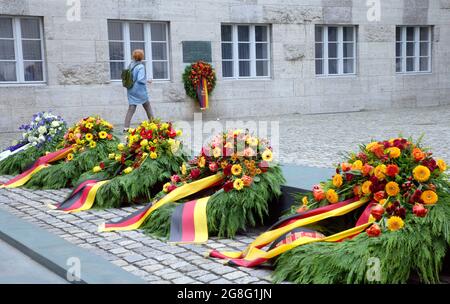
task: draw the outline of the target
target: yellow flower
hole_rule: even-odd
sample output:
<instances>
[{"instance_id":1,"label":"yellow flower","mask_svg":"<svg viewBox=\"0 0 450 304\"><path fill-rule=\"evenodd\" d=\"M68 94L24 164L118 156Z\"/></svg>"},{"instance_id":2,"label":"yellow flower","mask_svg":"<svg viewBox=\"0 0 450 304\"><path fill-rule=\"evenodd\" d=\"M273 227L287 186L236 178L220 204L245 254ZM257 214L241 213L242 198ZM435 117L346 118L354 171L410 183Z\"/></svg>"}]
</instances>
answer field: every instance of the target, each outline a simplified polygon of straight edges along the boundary
<instances>
[{"instance_id":1,"label":"yellow flower","mask_svg":"<svg viewBox=\"0 0 450 304\"><path fill-rule=\"evenodd\" d=\"M387 149L387 152L391 158L395 158L393 159L400 157L401 153L401 150L399 148L395 147L391 147Z\"/></svg>"},{"instance_id":2,"label":"yellow flower","mask_svg":"<svg viewBox=\"0 0 450 304\"><path fill-rule=\"evenodd\" d=\"M385 177L386 169L386 165L382 164L375 167L374 171L374 175L380 180L383 180Z\"/></svg>"},{"instance_id":3,"label":"yellow flower","mask_svg":"<svg viewBox=\"0 0 450 304\"><path fill-rule=\"evenodd\" d=\"M92 129L93 127L93 123L86 123L85 127L88 129Z\"/></svg>"},{"instance_id":4,"label":"yellow flower","mask_svg":"<svg viewBox=\"0 0 450 304\"><path fill-rule=\"evenodd\" d=\"M377 145L378 145L378 142L372 142L366 145L366 149L367 151L371 151L371 149Z\"/></svg>"},{"instance_id":5,"label":"yellow flower","mask_svg":"<svg viewBox=\"0 0 450 304\"><path fill-rule=\"evenodd\" d=\"M444 160L440 159L438 160L437 161L437 165L439 168L441 172L442 172L446 171L447 167L447 166Z\"/></svg>"},{"instance_id":6,"label":"yellow flower","mask_svg":"<svg viewBox=\"0 0 450 304\"><path fill-rule=\"evenodd\" d=\"M119 143L117 147L119 151L123 151L125 147L126 146L122 143L120 143L120 145Z\"/></svg>"},{"instance_id":7,"label":"yellow flower","mask_svg":"<svg viewBox=\"0 0 450 304\"><path fill-rule=\"evenodd\" d=\"M302 198L302 202L303 206L306 206L308 203L308 198L309 197L305 196Z\"/></svg>"},{"instance_id":8,"label":"yellow flower","mask_svg":"<svg viewBox=\"0 0 450 304\"><path fill-rule=\"evenodd\" d=\"M390 231L396 231L404 227L404 222L401 217L395 216L391 216L387 221L387 226Z\"/></svg>"},{"instance_id":9,"label":"yellow flower","mask_svg":"<svg viewBox=\"0 0 450 304\"><path fill-rule=\"evenodd\" d=\"M233 135L235 136L239 135L242 131L241 129L236 129L238 130L233 131Z\"/></svg>"},{"instance_id":10,"label":"yellow flower","mask_svg":"<svg viewBox=\"0 0 450 304\"><path fill-rule=\"evenodd\" d=\"M206 161L205 157L201 156L198 160L198 165L200 168L204 168L206 163Z\"/></svg>"},{"instance_id":11,"label":"yellow flower","mask_svg":"<svg viewBox=\"0 0 450 304\"><path fill-rule=\"evenodd\" d=\"M361 170L363 166L363 164L361 160L356 160L352 165L351 169L354 170Z\"/></svg>"},{"instance_id":12,"label":"yellow flower","mask_svg":"<svg viewBox=\"0 0 450 304\"><path fill-rule=\"evenodd\" d=\"M69 153L67 156L67 160L69 161L73 160L74 156L72 153Z\"/></svg>"},{"instance_id":13,"label":"yellow flower","mask_svg":"<svg viewBox=\"0 0 450 304\"><path fill-rule=\"evenodd\" d=\"M95 141L91 141L89 144L90 148L95 148L96 146L96 142Z\"/></svg>"},{"instance_id":14,"label":"yellow flower","mask_svg":"<svg viewBox=\"0 0 450 304\"><path fill-rule=\"evenodd\" d=\"M161 130L165 130L168 129L169 125L170 124L164 123L162 124L161 125Z\"/></svg>"},{"instance_id":15,"label":"yellow flower","mask_svg":"<svg viewBox=\"0 0 450 304\"><path fill-rule=\"evenodd\" d=\"M108 135L108 133L104 131L102 131L98 133L100 139L105 139Z\"/></svg>"},{"instance_id":16,"label":"yellow flower","mask_svg":"<svg viewBox=\"0 0 450 304\"><path fill-rule=\"evenodd\" d=\"M273 155L271 150L270 149L266 149L262 154L262 158L264 161L271 162L273 159Z\"/></svg>"},{"instance_id":17,"label":"yellow flower","mask_svg":"<svg viewBox=\"0 0 450 304\"><path fill-rule=\"evenodd\" d=\"M116 161L119 162L120 162L122 157L120 156L122 155L116 155L115 158Z\"/></svg>"},{"instance_id":18,"label":"yellow flower","mask_svg":"<svg viewBox=\"0 0 450 304\"><path fill-rule=\"evenodd\" d=\"M222 169L226 169L224 168L227 167L228 163L226 160L223 160L223 162L222 160L220 164Z\"/></svg>"},{"instance_id":19,"label":"yellow flower","mask_svg":"<svg viewBox=\"0 0 450 304\"><path fill-rule=\"evenodd\" d=\"M172 183L168 182L164 184L163 187L163 191L167 193L168 191L168 189L171 184Z\"/></svg>"},{"instance_id":20,"label":"yellow flower","mask_svg":"<svg viewBox=\"0 0 450 304\"><path fill-rule=\"evenodd\" d=\"M187 173L187 169L185 164L183 163L181 167L181 171L182 175L186 175Z\"/></svg>"},{"instance_id":21,"label":"yellow flower","mask_svg":"<svg viewBox=\"0 0 450 304\"><path fill-rule=\"evenodd\" d=\"M132 172L133 170L133 168L132 167L128 167L122 171L124 172L122 173L128 174Z\"/></svg>"},{"instance_id":22,"label":"yellow flower","mask_svg":"<svg viewBox=\"0 0 450 304\"><path fill-rule=\"evenodd\" d=\"M372 186L372 182L370 181L365 181L362 186L362 192L365 194L369 194L371 193L371 189L369 188Z\"/></svg>"},{"instance_id":23,"label":"yellow flower","mask_svg":"<svg viewBox=\"0 0 450 304\"><path fill-rule=\"evenodd\" d=\"M332 182L335 187L340 188L342 186L343 182L343 180L342 175L338 174L336 174L333 178Z\"/></svg>"},{"instance_id":24,"label":"yellow flower","mask_svg":"<svg viewBox=\"0 0 450 304\"><path fill-rule=\"evenodd\" d=\"M385 189L386 193L390 196L396 196L400 191L399 185L395 182L391 181L392 182L387 183L385 187Z\"/></svg>"},{"instance_id":25,"label":"yellow flower","mask_svg":"<svg viewBox=\"0 0 450 304\"><path fill-rule=\"evenodd\" d=\"M214 158L219 158L221 156L222 152L220 148L217 147L213 149L213 154Z\"/></svg>"},{"instance_id":26,"label":"yellow flower","mask_svg":"<svg viewBox=\"0 0 450 304\"><path fill-rule=\"evenodd\" d=\"M338 202L339 198L338 195L335 190L331 189L329 189L326 193L326 198L329 202L333 204Z\"/></svg>"},{"instance_id":27,"label":"yellow flower","mask_svg":"<svg viewBox=\"0 0 450 304\"><path fill-rule=\"evenodd\" d=\"M236 164L232 166L231 171L233 175L237 176L241 174L242 173L242 169L241 165L237 164Z\"/></svg>"},{"instance_id":28,"label":"yellow flower","mask_svg":"<svg viewBox=\"0 0 450 304\"><path fill-rule=\"evenodd\" d=\"M425 204L435 204L438 200L438 196L435 192L430 190L426 190L421 194L421 198Z\"/></svg>"},{"instance_id":29,"label":"yellow flower","mask_svg":"<svg viewBox=\"0 0 450 304\"><path fill-rule=\"evenodd\" d=\"M111 160L115 159L116 156L115 153L110 153L108 156L109 159Z\"/></svg>"},{"instance_id":30,"label":"yellow flower","mask_svg":"<svg viewBox=\"0 0 450 304\"><path fill-rule=\"evenodd\" d=\"M140 146L144 147L148 145L148 140L147 139L143 139L140 143Z\"/></svg>"},{"instance_id":31,"label":"yellow flower","mask_svg":"<svg viewBox=\"0 0 450 304\"><path fill-rule=\"evenodd\" d=\"M176 132L177 136L181 136L183 134L182 131L183 130L177 130Z\"/></svg>"},{"instance_id":32,"label":"yellow flower","mask_svg":"<svg viewBox=\"0 0 450 304\"><path fill-rule=\"evenodd\" d=\"M93 135L91 133L87 133L85 136L86 140L90 141L91 140L93 139Z\"/></svg>"},{"instance_id":33,"label":"yellow flower","mask_svg":"<svg viewBox=\"0 0 450 304\"><path fill-rule=\"evenodd\" d=\"M151 160L152 159L156 159L158 156L156 152L151 152L150 155Z\"/></svg>"},{"instance_id":34,"label":"yellow flower","mask_svg":"<svg viewBox=\"0 0 450 304\"><path fill-rule=\"evenodd\" d=\"M93 168L93 172L96 173L100 172L102 170L100 166L96 166Z\"/></svg>"},{"instance_id":35,"label":"yellow flower","mask_svg":"<svg viewBox=\"0 0 450 304\"><path fill-rule=\"evenodd\" d=\"M244 185L244 182L240 179L239 178L237 179L233 182L233 186L236 190L240 190L243 189Z\"/></svg>"},{"instance_id":36,"label":"yellow flower","mask_svg":"<svg viewBox=\"0 0 450 304\"><path fill-rule=\"evenodd\" d=\"M420 166L416 166L413 170L413 173L414 179L420 182L426 182L430 177L430 170L426 167L422 165L418 165Z\"/></svg>"},{"instance_id":37,"label":"yellow flower","mask_svg":"<svg viewBox=\"0 0 450 304\"><path fill-rule=\"evenodd\" d=\"M248 138L246 142L251 146L257 146L259 141L258 142L258 138L254 137L249 137L251 138Z\"/></svg>"}]
</instances>

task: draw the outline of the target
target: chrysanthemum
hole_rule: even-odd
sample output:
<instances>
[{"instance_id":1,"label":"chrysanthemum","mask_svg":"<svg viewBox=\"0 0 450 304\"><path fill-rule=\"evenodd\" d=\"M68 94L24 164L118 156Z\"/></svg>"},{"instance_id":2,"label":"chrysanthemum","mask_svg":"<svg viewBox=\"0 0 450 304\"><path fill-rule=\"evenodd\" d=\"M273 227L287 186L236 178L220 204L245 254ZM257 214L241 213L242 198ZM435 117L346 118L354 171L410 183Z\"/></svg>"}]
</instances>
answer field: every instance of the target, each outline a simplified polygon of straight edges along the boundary
<instances>
[{"instance_id":1,"label":"chrysanthemum","mask_svg":"<svg viewBox=\"0 0 450 304\"><path fill-rule=\"evenodd\" d=\"M396 231L404 227L404 222L401 217L395 216L391 216L387 221L387 226L390 231Z\"/></svg>"},{"instance_id":2,"label":"chrysanthemum","mask_svg":"<svg viewBox=\"0 0 450 304\"><path fill-rule=\"evenodd\" d=\"M333 185L338 188L342 187L343 181L342 175L338 174L337 174L335 175L334 176L332 180Z\"/></svg>"},{"instance_id":3,"label":"chrysanthemum","mask_svg":"<svg viewBox=\"0 0 450 304\"><path fill-rule=\"evenodd\" d=\"M383 180L385 178L386 170L387 169L386 165L382 164L375 167L374 171L374 175L380 180Z\"/></svg>"},{"instance_id":4,"label":"chrysanthemum","mask_svg":"<svg viewBox=\"0 0 450 304\"><path fill-rule=\"evenodd\" d=\"M365 181L362 186L362 192L365 194L369 194L371 193L371 189L372 183L371 181Z\"/></svg>"},{"instance_id":5,"label":"chrysanthemum","mask_svg":"<svg viewBox=\"0 0 450 304\"><path fill-rule=\"evenodd\" d=\"M437 161L437 165L439 168L441 172L442 172L446 171L447 167L447 166L444 160L440 159L438 160Z\"/></svg>"},{"instance_id":6,"label":"chrysanthemum","mask_svg":"<svg viewBox=\"0 0 450 304\"><path fill-rule=\"evenodd\" d=\"M390 196L396 196L400 191L399 185L395 182L391 181L392 182L387 183L385 189L386 193Z\"/></svg>"},{"instance_id":7,"label":"chrysanthemum","mask_svg":"<svg viewBox=\"0 0 450 304\"><path fill-rule=\"evenodd\" d=\"M426 182L430 177L430 171L427 167L420 165L418 166L417 166L413 169L413 173L414 179L420 182Z\"/></svg>"},{"instance_id":8,"label":"chrysanthemum","mask_svg":"<svg viewBox=\"0 0 450 304\"><path fill-rule=\"evenodd\" d=\"M338 195L335 190L331 189L329 189L326 193L326 198L329 202L333 204L333 203L337 203L339 199Z\"/></svg>"},{"instance_id":9,"label":"chrysanthemum","mask_svg":"<svg viewBox=\"0 0 450 304\"><path fill-rule=\"evenodd\" d=\"M422 199L425 204L435 204L438 200L438 196L435 192L430 190L427 190L422 193L420 198Z\"/></svg>"},{"instance_id":10,"label":"chrysanthemum","mask_svg":"<svg viewBox=\"0 0 450 304\"><path fill-rule=\"evenodd\" d=\"M399 148L395 147L391 147L387 149L387 154L388 152L389 157L394 159L400 157L401 153L401 150Z\"/></svg>"}]
</instances>

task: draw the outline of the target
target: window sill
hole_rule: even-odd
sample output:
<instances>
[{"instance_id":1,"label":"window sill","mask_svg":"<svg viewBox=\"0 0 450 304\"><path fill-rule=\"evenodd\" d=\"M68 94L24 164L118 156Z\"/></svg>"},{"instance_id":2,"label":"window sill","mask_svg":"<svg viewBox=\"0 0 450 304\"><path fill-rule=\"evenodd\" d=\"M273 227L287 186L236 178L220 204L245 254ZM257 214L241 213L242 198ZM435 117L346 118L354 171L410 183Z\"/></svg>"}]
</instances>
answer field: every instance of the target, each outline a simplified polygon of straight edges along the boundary
<instances>
[{"instance_id":1,"label":"window sill","mask_svg":"<svg viewBox=\"0 0 450 304\"><path fill-rule=\"evenodd\" d=\"M339 74L337 75L315 75L315 78L320 79L327 79L344 78L357 78L358 76L358 74Z\"/></svg>"},{"instance_id":2,"label":"window sill","mask_svg":"<svg viewBox=\"0 0 450 304\"><path fill-rule=\"evenodd\" d=\"M396 76L410 76L427 75L431 75L433 74L432 71L428 71L430 72L396 72Z\"/></svg>"},{"instance_id":3,"label":"window sill","mask_svg":"<svg viewBox=\"0 0 450 304\"><path fill-rule=\"evenodd\" d=\"M228 77L224 77L220 78L220 80L229 81L242 81L240 80L249 81L260 81L258 80L268 81L272 80L272 77L268 76L269 77L244 77L240 78Z\"/></svg>"},{"instance_id":4,"label":"window sill","mask_svg":"<svg viewBox=\"0 0 450 304\"><path fill-rule=\"evenodd\" d=\"M43 86L47 86L47 82L26 82L22 83L14 82L0 82L0 87L30 87Z\"/></svg>"}]
</instances>

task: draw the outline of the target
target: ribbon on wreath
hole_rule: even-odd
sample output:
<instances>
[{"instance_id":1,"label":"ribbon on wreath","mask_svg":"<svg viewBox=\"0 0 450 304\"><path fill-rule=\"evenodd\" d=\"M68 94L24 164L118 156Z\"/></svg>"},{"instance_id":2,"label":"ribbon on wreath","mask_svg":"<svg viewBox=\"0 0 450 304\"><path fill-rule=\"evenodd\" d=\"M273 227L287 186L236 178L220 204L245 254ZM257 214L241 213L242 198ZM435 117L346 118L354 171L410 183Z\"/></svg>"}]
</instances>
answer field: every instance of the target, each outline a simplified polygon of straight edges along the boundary
<instances>
[{"instance_id":1,"label":"ribbon on wreath","mask_svg":"<svg viewBox=\"0 0 450 304\"><path fill-rule=\"evenodd\" d=\"M281 220L255 239L243 252L221 252L214 250L208 253L210 257L218 258L227 260L225 264L246 267L254 267L260 265L281 254L299 246L315 242L338 242L356 236L370 226L376 220L370 215L370 211L376 202L372 202L367 205L354 227L329 236L325 236L313 231L308 231L311 233L299 233L297 229L307 225L315 223L328 218L340 216L348 213L366 204L368 200L356 198L314 209L291 216ZM286 240L286 236L294 234L290 238L290 240ZM270 244L267 251L261 249Z\"/></svg>"},{"instance_id":2,"label":"ribbon on wreath","mask_svg":"<svg viewBox=\"0 0 450 304\"><path fill-rule=\"evenodd\" d=\"M72 193L61 203L53 205L53 204L47 205L52 209L68 213L72 213L91 209L95 200L96 195L99 188L110 181L108 180L97 180L93 179L91 180L87 180L78 185Z\"/></svg>"},{"instance_id":3,"label":"ribbon on wreath","mask_svg":"<svg viewBox=\"0 0 450 304\"><path fill-rule=\"evenodd\" d=\"M10 147L2 152L0 154L0 161L1 161L17 153L27 149L31 147L31 144L29 143L25 144L21 143L14 146Z\"/></svg>"},{"instance_id":4,"label":"ribbon on wreath","mask_svg":"<svg viewBox=\"0 0 450 304\"><path fill-rule=\"evenodd\" d=\"M99 226L99 231L121 231L138 229L150 215L154 211L164 205L171 202L175 202L190 195L194 194L202 190L206 189L215 185L223 180L223 174L217 174L189 183L185 184L175 189L157 201L149 204L143 208L116 222L104 223Z\"/></svg>"},{"instance_id":5,"label":"ribbon on wreath","mask_svg":"<svg viewBox=\"0 0 450 304\"><path fill-rule=\"evenodd\" d=\"M0 185L0 188L14 188L22 186L28 182L34 174L48 166L52 163L65 158L73 149L72 147L69 147L53 152L41 157L28 169L19 175L10 180L4 184Z\"/></svg>"},{"instance_id":6,"label":"ribbon on wreath","mask_svg":"<svg viewBox=\"0 0 450 304\"><path fill-rule=\"evenodd\" d=\"M199 102L201 110L208 109L209 105L208 89L207 85L207 81L205 77L201 77L197 87L197 98Z\"/></svg>"}]
</instances>

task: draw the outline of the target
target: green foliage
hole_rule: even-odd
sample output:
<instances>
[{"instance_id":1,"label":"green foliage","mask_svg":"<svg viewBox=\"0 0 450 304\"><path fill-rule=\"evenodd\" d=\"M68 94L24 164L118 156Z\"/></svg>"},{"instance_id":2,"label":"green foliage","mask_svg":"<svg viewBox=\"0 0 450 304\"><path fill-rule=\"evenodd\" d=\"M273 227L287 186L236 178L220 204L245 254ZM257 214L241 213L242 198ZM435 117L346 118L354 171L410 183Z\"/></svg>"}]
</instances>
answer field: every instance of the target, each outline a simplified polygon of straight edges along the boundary
<instances>
[{"instance_id":1,"label":"green foliage","mask_svg":"<svg viewBox=\"0 0 450 304\"><path fill-rule=\"evenodd\" d=\"M450 185L448 184L438 192L439 198L438 204L431 207L425 218L419 218L409 213L405 221L405 228L395 232L385 232L379 237L368 237L366 233L362 233L353 239L337 243L320 242L297 247L281 255L275 262L274 280L278 282L286 280L298 283L371 283L366 275L373 267L369 262L369 258L378 258L380 262L380 283L406 283L412 273L416 272L423 283L439 283L439 274L446 251L450 243Z\"/></svg>"},{"instance_id":2,"label":"green foliage","mask_svg":"<svg viewBox=\"0 0 450 304\"><path fill-rule=\"evenodd\" d=\"M239 230L244 230L248 227L252 227L262 223L264 217L268 212L268 204L281 194L281 185L285 182L280 168L277 166L269 169L266 173L259 175L260 180L248 188L246 186L242 191L233 190L225 193L222 189L212 195L207 205L207 215L208 231L210 236L233 238ZM168 238L170 231L171 216L176 204L169 204L154 211L143 225L144 232L160 237Z\"/></svg>"},{"instance_id":3,"label":"green foliage","mask_svg":"<svg viewBox=\"0 0 450 304\"><path fill-rule=\"evenodd\" d=\"M58 189L70 187L73 185L83 172L90 170L95 166L103 159L107 158L109 153L114 150L117 143L116 139L111 141L97 142L97 147L93 149L89 148L80 153L76 153L73 160L68 162L64 160L62 160L57 163L45 168L33 175L29 182L25 184L25 188L36 189Z\"/></svg>"},{"instance_id":4,"label":"green foliage","mask_svg":"<svg viewBox=\"0 0 450 304\"><path fill-rule=\"evenodd\" d=\"M34 146L10 156L0 162L0 175L17 175L23 172L29 167L40 157L44 155L47 151L51 152L57 150L58 143L62 140L62 136L58 136L60 137L56 137L51 141L46 143L38 148Z\"/></svg>"}]
</instances>

